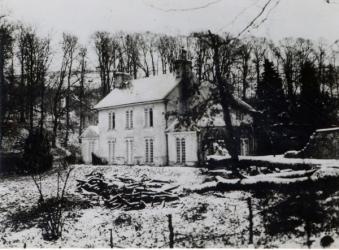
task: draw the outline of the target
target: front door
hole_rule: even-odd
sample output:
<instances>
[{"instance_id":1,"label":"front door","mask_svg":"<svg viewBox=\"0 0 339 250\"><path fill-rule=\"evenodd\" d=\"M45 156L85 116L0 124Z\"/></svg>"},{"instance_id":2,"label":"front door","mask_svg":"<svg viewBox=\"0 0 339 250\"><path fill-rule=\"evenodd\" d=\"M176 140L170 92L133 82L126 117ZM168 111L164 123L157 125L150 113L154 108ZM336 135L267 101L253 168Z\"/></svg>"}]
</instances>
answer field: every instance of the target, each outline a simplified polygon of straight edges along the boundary
<instances>
[{"instance_id":1,"label":"front door","mask_svg":"<svg viewBox=\"0 0 339 250\"><path fill-rule=\"evenodd\" d=\"M132 165L133 163L133 139L127 139L126 142L126 162L128 165Z\"/></svg>"}]
</instances>

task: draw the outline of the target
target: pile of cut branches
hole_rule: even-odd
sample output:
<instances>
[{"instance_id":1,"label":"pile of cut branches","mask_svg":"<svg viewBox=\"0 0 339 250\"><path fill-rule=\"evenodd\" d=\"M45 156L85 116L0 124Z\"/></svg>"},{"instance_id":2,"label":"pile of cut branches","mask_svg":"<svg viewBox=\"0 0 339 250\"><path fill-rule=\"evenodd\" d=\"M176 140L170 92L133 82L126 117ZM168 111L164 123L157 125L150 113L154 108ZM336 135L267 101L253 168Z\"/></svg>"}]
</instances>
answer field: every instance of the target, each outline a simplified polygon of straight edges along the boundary
<instances>
[{"instance_id":1,"label":"pile of cut branches","mask_svg":"<svg viewBox=\"0 0 339 250\"><path fill-rule=\"evenodd\" d=\"M86 180L77 180L77 191L90 199L101 198L106 206L112 208L119 208L129 210L144 209L148 204L151 206L162 204L171 201L176 200L180 197L173 191L179 187L172 185L170 181L150 179L146 177L144 177L138 180L130 178L115 176L113 180L107 181L101 173L97 172L93 172L88 175Z\"/></svg>"}]
</instances>

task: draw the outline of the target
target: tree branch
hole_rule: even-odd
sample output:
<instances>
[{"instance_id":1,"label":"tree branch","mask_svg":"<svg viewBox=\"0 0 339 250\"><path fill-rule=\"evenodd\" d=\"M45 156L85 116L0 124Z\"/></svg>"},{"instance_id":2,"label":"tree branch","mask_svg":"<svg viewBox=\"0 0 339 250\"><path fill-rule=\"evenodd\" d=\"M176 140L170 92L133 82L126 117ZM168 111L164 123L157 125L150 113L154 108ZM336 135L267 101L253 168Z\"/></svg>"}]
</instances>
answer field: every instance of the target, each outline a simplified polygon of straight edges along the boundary
<instances>
[{"instance_id":1,"label":"tree branch","mask_svg":"<svg viewBox=\"0 0 339 250\"><path fill-rule=\"evenodd\" d=\"M220 0L215 0L203 5L194 7L186 8L177 9L175 8L171 8L167 9L158 7L152 4L147 3L144 1L143 1L145 5L154 9L159 10L165 12L180 12L193 11L202 9L206 8L210 6L218 3L222 1Z\"/></svg>"},{"instance_id":2,"label":"tree branch","mask_svg":"<svg viewBox=\"0 0 339 250\"><path fill-rule=\"evenodd\" d=\"M266 4L263 6L261 10L252 20L240 33L239 31L238 37L240 36L252 26L263 14L268 6L272 1L273 0L267 0Z\"/></svg>"}]
</instances>

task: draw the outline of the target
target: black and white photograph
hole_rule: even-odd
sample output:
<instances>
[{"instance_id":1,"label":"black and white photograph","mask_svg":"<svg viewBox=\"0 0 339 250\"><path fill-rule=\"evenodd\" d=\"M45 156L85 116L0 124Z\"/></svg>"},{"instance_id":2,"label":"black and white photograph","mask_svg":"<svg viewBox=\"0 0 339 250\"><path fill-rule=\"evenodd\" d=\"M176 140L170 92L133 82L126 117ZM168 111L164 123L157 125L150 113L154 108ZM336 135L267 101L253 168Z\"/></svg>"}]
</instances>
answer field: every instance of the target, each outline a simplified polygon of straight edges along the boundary
<instances>
[{"instance_id":1,"label":"black and white photograph","mask_svg":"<svg viewBox=\"0 0 339 250\"><path fill-rule=\"evenodd\" d=\"M0 0L0 248L250 248L279 248L306 249L339 248L339 0Z\"/></svg>"}]
</instances>

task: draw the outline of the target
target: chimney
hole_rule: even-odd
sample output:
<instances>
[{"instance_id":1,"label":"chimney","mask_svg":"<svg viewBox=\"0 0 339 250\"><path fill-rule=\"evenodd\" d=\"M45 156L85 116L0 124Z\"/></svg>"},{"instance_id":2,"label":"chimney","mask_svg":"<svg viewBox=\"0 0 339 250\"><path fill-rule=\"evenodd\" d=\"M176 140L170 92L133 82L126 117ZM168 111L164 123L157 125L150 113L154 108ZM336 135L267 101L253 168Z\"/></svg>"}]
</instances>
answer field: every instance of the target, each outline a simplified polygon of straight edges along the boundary
<instances>
[{"instance_id":1,"label":"chimney","mask_svg":"<svg viewBox=\"0 0 339 250\"><path fill-rule=\"evenodd\" d=\"M190 73L191 75L192 67L192 62L187 59L187 52L182 46L179 57L174 63L174 71L176 78L182 78L189 77Z\"/></svg>"},{"instance_id":2,"label":"chimney","mask_svg":"<svg viewBox=\"0 0 339 250\"><path fill-rule=\"evenodd\" d=\"M180 115L187 113L189 109L189 100L190 94L192 91L193 82L192 67L192 62L187 59L187 51L183 48L182 47L179 57L174 63L174 67L175 77L180 81L179 90L179 102L178 111Z\"/></svg>"},{"instance_id":3,"label":"chimney","mask_svg":"<svg viewBox=\"0 0 339 250\"><path fill-rule=\"evenodd\" d=\"M128 73L115 71L114 74L114 88L124 88L128 87L129 83L131 79L131 77Z\"/></svg>"}]
</instances>

